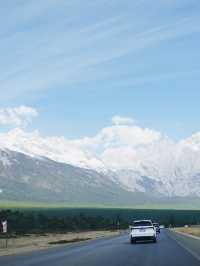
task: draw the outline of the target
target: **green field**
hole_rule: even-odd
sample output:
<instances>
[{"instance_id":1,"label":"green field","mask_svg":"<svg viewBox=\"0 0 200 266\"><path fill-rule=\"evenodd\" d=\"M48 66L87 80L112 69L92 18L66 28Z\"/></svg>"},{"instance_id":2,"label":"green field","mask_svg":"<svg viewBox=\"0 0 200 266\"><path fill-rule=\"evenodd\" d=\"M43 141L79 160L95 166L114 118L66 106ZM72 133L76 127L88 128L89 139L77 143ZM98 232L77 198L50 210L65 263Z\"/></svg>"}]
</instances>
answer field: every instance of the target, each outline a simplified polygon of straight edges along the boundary
<instances>
[{"instance_id":1,"label":"green field","mask_svg":"<svg viewBox=\"0 0 200 266\"><path fill-rule=\"evenodd\" d=\"M153 203L146 204L126 206L107 205L87 204L72 204L60 203L50 204L38 202L29 202L7 201L1 201L0 199L0 209L53 209L61 209L65 208L69 209L78 208L85 208L106 209L111 209L109 208L116 209L143 209L160 210L158 209L167 210L200 210L200 201L197 201L194 205L194 202L190 203L190 202L186 203L166 204L151 204Z\"/></svg>"}]
</instances>

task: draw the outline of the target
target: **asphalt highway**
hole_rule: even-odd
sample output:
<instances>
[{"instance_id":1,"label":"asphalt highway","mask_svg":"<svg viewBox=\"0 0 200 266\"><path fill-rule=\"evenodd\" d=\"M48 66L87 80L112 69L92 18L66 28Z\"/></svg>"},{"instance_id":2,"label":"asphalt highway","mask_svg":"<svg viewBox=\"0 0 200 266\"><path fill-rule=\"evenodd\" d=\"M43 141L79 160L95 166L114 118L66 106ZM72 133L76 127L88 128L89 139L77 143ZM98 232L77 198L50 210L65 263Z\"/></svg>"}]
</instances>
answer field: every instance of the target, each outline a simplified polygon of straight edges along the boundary
<instances>
[{"instance_id":1,"label":"asphalt highway","mask_svg":"<svg viewBox=\"0 0 200 266\"><path fill-rule=\"evenodd\" d=\"M126 234L116 237L104 239L97 239L97 240L78 243L66 246L58 247L43 251L35 252L23 255L9 256L0 257L0 266L200 266L200 261L191 253L181 245L164 229L159 236L157 243L140 243L132 245L129 242L129 236Z\"/></svg>"}]
</instances>

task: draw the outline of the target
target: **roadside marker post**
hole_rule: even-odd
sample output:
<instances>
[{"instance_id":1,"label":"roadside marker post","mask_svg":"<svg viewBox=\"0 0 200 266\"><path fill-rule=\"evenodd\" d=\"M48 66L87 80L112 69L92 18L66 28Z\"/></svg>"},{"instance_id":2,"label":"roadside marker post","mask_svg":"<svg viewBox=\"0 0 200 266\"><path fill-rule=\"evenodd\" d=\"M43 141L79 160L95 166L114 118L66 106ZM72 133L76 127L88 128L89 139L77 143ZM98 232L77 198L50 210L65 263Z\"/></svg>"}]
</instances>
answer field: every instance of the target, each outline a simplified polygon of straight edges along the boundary
<instances>
[{"instance_id":1,"label":"roadside marker post","mask_svg":"<svg viewBox=\"0 0 200 266\"><path fill-rule=\"evenodd\" d=\"M5 242L5 248L9 247L8 246L8 236L7 231L8 233L8 227L7 220L3 221L1 223L1 230L3 234L5 234L6 237Z\"/></svg>"}]
</instances>

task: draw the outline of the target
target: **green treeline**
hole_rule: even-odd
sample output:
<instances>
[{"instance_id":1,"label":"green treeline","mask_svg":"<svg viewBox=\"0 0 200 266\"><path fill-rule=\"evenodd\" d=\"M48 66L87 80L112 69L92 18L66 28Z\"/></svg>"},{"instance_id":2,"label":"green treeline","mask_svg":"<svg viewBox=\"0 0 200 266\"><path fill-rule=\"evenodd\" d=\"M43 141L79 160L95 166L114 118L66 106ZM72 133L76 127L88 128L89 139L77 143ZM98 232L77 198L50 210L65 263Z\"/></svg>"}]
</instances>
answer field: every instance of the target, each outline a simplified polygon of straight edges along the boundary
<instances>
[{"instance_id":1,"label":"green treeline","mask_svg":"<svg viewBox=\"0 0 200 266\"><path fill-rule=\"evenodd\" d=\"M122 209L113 209L73 208L75 209L68 208L66 209L46 209L42 210L38 209L16 210L0 210L0 220L8 220L8 228L10 233L16 233L20 234L31 233L63 232L85 230L98 230L102 229L109 230L113 230L118 228L123 229L128 228L132 221L138 219L150 219L166 226L172 225L173 226L178 226L200 224L200 211L163 210L144 210Z\"/></svg>"}]
</instances>

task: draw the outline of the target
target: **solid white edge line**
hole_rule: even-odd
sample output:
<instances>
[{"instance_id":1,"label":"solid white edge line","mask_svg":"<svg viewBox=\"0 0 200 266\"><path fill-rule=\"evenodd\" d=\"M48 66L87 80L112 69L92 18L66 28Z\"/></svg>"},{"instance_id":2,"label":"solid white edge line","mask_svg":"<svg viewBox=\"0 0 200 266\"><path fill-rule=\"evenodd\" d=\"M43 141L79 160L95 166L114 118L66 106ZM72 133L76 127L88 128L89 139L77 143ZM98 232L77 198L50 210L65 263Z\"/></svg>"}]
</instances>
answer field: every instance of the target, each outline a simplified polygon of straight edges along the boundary
<instances>
[{"instance_id":1,"label":"solid white edge line","mask_svg":"<svg viewBox=\"0 0 200 266\"><path fill-rule=\"evenodd\" d=\"M173 234L168 234L168 236L172 238L174 240L183 248L198 260L200 261L200 256L194 252L190 249L188 248L183 244L182 243L182 242L178 240L173 236L171 235Z\"/></svg>"}]
</instances>

